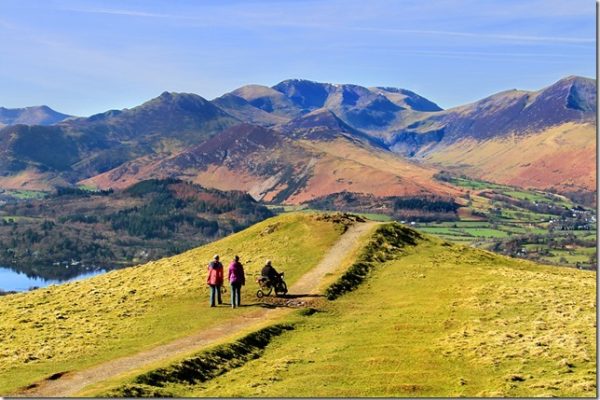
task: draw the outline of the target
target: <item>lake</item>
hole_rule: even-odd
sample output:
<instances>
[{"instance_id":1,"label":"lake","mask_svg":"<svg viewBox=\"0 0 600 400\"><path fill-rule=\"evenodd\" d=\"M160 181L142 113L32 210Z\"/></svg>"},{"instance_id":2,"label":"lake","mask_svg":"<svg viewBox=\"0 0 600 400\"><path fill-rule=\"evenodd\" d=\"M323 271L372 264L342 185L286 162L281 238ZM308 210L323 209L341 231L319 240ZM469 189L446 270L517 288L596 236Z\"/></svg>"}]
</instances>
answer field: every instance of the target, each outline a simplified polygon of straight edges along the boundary
<instances>
[{"instance_id":1,"label":"lake","mask_svg":"<svg viewBox=\"0 0 600 400\"><path fill-rule=\"evenodd\" d=\"M29 277L24 273L15 271L9 268L4 267L0 267L0 290L7 291L25 291L32 287L43 287L51 285L84 279L104 273L104 270L88 272L66 280L49 280L39 277Z\"/></svg>"}]
</instances>

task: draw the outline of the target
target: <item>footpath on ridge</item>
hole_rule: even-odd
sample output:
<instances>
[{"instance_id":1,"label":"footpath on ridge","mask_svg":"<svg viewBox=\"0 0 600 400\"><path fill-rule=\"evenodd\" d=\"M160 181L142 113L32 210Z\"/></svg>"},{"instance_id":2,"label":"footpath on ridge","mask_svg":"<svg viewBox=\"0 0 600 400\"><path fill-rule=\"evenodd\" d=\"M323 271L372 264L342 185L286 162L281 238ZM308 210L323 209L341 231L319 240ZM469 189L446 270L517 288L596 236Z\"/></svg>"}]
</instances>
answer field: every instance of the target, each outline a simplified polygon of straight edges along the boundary
<instances>
[{"instance_id":1,"label":"footpath on ridge","mask_svg":"<svg viewBox=\"0 0 600 400\"><path fill-rule=\"evenodd\" d=\"M276 320L293 310L284 307L271 309L261 308L251 313L243 315L239 318L150 349L131 355L108 361L93 367L79 371L68 372L54 379L48 379L38 382L23 390L19 391L16 395L30 397L68 397L73 396L89 385L95 384L159 361L169 359L201 349L225 338L234 336L254 325L263 325L267 322ZM339 265L340 261L357 248L361 242L360 237L368 232L379 223L367 221L368 222L356 223L347 230L314 268L301 277L289 290L289 294L299 294L312 295L319 294L316 282L320 282L327 274L333 272Z\"/></svg>"}]
</instances>

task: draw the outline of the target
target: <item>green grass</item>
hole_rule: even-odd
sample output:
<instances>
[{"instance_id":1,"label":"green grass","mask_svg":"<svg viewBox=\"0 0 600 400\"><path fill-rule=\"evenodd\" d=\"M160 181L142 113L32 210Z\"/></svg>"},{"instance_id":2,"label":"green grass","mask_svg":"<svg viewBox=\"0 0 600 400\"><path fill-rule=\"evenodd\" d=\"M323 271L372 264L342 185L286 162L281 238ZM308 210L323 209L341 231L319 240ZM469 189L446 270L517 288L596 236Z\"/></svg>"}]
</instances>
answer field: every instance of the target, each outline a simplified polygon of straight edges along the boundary
<instances>
[{"instance_id":1,"label":"green grass","mask_svg":"<svg viewBox=\"0 0 600 400\"><path fill-rule=\"evenodd\" d=\"M456 397L460 396L525 397L541 396L596 397L595 273L539 265L461 246L448 246L433 238L403 249L404 255L375 267L366 280L358 289L324 305L320 311L310 315L298 315L286 322L294 323L294 330L273 339L258 358L245 361L234 370L197 384L168 383L163 389L178 396L213 397L354 397L373 396L396 397Z\"/></svg>"},{"instance_id":2,"label":"green grass","mask_svg":"<svg viewBox=\"0 0 600 400\"><path fill-rule=\"evenodd\" d=\"M384 222L389 222L393 220L393 218L389 216L384 214L370 213L355 213L358 215L362 217L373 221Z\"/></svg>"},{"instance_id":3,"label":"green grass","mask_svg":"<svg viewBox=\"0 0 600 400\"><path fill-rule=\"evenodd\" d=\"M96 186L92 185L78 185L77 187L78 189L87 191L94 192L98 190L98 189Z\"/></svg>"},{"instance_id":4,"label":"green grass","mask_svg":"<svg viewBox=\"0 0 600 400\"><path fill-rule=\"evenodd\" d=\"M506 232L497 229L475 228L463 228L461 230L475 237L498 238L503 238L509 236Z\"/></svg>"},{"instance_id":5,"label":"green grass","mask_svg":"<svg viewBox=\"0 0 600 400\"><path fill-rule=\"evenodd\" d=\"M76 370L166 342L252 311L252 307L234 312L229 309L208 309L208 290L205 283L207 262L218 252L226 266L235 254L239 254L247 272L247 284L242 291L243 299L254 298L254 278L267 258L272 259L275 266L286 273L286 280L290 285L316 264L329 247L335 243L343 230L342 225L325 221L310 214L287 214L267 220L227 238L173 257L163 259L140 266L112 272L86 280L8 296L0 297L0 391L3 395L59 371Z\"/></svg>"},{"instance_id":6,"label":"green grass","mask_svg":"<svg viewBox=\"0 0 600 400\"><path fill-rule=\"evenodd\" d=\"M32 199L41 199L47 196L47 192L40 191L24 190L7 190L6 193L7 194L11 196L21 200Z\"/></svg>"}]
</instances>

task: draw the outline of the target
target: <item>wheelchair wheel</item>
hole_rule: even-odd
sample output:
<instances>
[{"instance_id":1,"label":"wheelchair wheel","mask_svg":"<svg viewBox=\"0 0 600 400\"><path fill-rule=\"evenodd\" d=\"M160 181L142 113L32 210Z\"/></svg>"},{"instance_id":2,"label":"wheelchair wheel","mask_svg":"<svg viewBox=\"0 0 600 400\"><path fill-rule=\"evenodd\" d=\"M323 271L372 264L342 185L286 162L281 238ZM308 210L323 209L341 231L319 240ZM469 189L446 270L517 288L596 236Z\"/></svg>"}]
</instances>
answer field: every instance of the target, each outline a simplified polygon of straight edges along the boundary
<instances>
[{"instance_id":1,"label":"wheelchair wheel","mask_svg":"<svg viewBox=\"0 0 600 400\"><path fill-rule=\"evenodd\" d=\"M287 294L288 290L287 291L287 286L285 282L281 282L278 287L276 291L276 295L279 296L281 296Z\"/></svg>"}]
</instances>

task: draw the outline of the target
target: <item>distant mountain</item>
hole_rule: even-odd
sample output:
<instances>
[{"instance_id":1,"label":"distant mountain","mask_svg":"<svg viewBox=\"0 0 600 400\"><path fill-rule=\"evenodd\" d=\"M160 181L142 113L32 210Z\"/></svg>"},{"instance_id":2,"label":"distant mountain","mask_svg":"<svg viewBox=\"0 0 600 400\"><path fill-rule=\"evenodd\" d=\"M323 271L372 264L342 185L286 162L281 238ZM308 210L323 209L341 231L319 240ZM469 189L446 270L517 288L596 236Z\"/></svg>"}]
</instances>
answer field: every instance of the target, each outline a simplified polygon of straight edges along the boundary
<instances>
[{"instance_id":1,"label":"distant mountain","mask_svg":"<svg viewBox=\"0 0 600 400\"><path fill-rule=\"evenodd\" d=\"M445 196L450 189L426 182L436 170L445 169L497 182L566 192L595 189L595 130L596 84L594 80L578 77L567 77L548 87L534 92L515 90L502 92L470 104L443 110L433 102L407 89L324 83L298 79L285 80L273 86L246 85L209 102L196 94L166 93L132 109L113 110L87 118L72 118L50 126L13 125L0 130L0 188L34 188L43 189L80 182L106 187L123 187L148 178L180 177L209 187L246 190L258 199L275 202L298 202L343 191L390 196L423 193Z\"/></svg>"},{"instance_id":2,"label":"distant mountain","mask_svg":"<svg viewBox=\"0 0 600 400\"><path fill-rule=\"evenodd\" d=\"M231 92L231 94L242 98L248 102L251 105L265 112L288 119L297 117L302 114L302 109L283 94L275 89L259 85L246 85Z\"/></svg>"},{"instance_id":3,"label":"distant mountain","mask_svg":"<svg viewBox=\"0 0 600 400\"><path fill-rule=\"evenodd\" d=\"M417 105L419 109L423 107L428 108L439 109L435 104L409 91L404 91L404 95L400 95L401 89L390 89L384 90L377 88L373 90L358 85L346 84L336 84L320 83L304 80L295 79L282 81L272 88L282 93L301 109L302 113L310 112L320 108L324 108L333 112L352 127L362 130L384 130L393 122L400 118L403 110L413 110L413 105ZM404 101L409 97L414 98L414 101ZM428 107L423 105L429 103Z\"/></svg>"},{"instance_id":4,"label":"distant mountain","mask_svg":"<svg viewBox=\"0 0 600 400\"><path fill-rule=\"evenodd\" d=\"M35 106L23 108L16 108L12 109L0 107L0 126L5 125L25 124L26 125L52 125L71 117L70 115L60 113L44 105L42 106Z\"/></svg>"},{"instance_id":5,"label":"distant mountain","mask_svg":"<svg viewBox=\"0 0 600 400\"><path fill-rule=\"evenodd\" d=\"M267 112L253 105L242 97L229 93L212 100L212 103L229 114L240 120L245 122L262 126L269 127L284 123L288 120L288 118L272 113Z\"/></svg>"},{"instance_id":6,"label":"distant mountain","mask_svg":"<svg viewBox=\"0 0 600 400\"><path fill-rule=\"evenodd\" d=\"M0 129L0 154L4 155L0 162L0 169L6 172L0 177L0 187L12 188L48 189L48 182L57 181L61 184L73 183L83 178L99 174L138 157L172 153L205 140L229 126L239 123L237 119L198 95L165 92L158 97L132 109L112 110L86 118L73 118L52 126L35 126L15 125Z\"/></svg>"},{"instance_id":7,"label":"distant mountain","mask_svg":"<svg viewBox=\"0 0 600 400\"><path fill-rule=\"evenodd\" d=\"M447 169L453 169L472 176L498 182L541 189L552 188L565 192L582 190L594 190L596 184L595 169L596 135L596 81L579 77L567 77L544 89L534 92L514 90L499 93L474 103L431 114L423 114L420 120L394 132L388 144L395 151Z\"/></svg>"},{"instance_id":8,"label":"distant mountain","mask_svg":"<svg viewBox=\"0 0 600 400\"><path fill-rule=\"evenodd\" d=\"M470 137L480 140L511 134L520 135L538 131L567 122L584 123L595 123L596 91L596 81L579 77L567 77L544 89L534 92L515 90L505 91L468 105L458 107L430 115L424 114L420 120L406 127L407 132L425 133L433 130L443 130L444 141L449 142Z\"/></svg>"},{"instance_id":9,"label":"distant mountain","mask_svg":"<svg viewBox=\"0 0 600 400\"><path fill-rule=\"evenodd\" d=\"M339 118L331 111L325 108L321 108L292 120L284 125L280 126L280 130L297 139L320 140L333 140L340 137L352 138L367 142L377 147L383 147L380 141L363 132L351 127Z\"/></svg>"},{"instance_id":10,"label":"distant mountain","mask_svg":"<svg viewBox=\"0 0 600 400\"><path fill-rule=\"evenodd\" d=\"M65 122L61 125L69 131L81 131L88 133L99 134L109 140L117 140L121 142L132 140L142 142L147 146L159 146L167 139L171 139L181 145L187 145L204 140L215 132L239 122L234 118L207 100L195 94L163 92L160 96L131 109L113 110L86 118L80 118Z\"/></svg>"},{"instance_id":11,"label":"distant mountain","mask_svg":"<svg viewBox=\"0 0 600 400\"><path fill-rule=\"evenodd\" d=\"M256 85L247 85L235 90L229 94L244 98L252 106L270 114L290 120L309 113L319 109L325 109L333 112L346 123L357 129L377 132L384 131L392 124L403 117L403 111L437 111L442 110L436 104L408 90L393 88L367 88L360 85L323 83L300 79L289 79L276 84L272 88ZM236 111L227 109L234 116ZM265 125L262 121L258 120L254 122Z\"/></svg>"}]
</instances>

